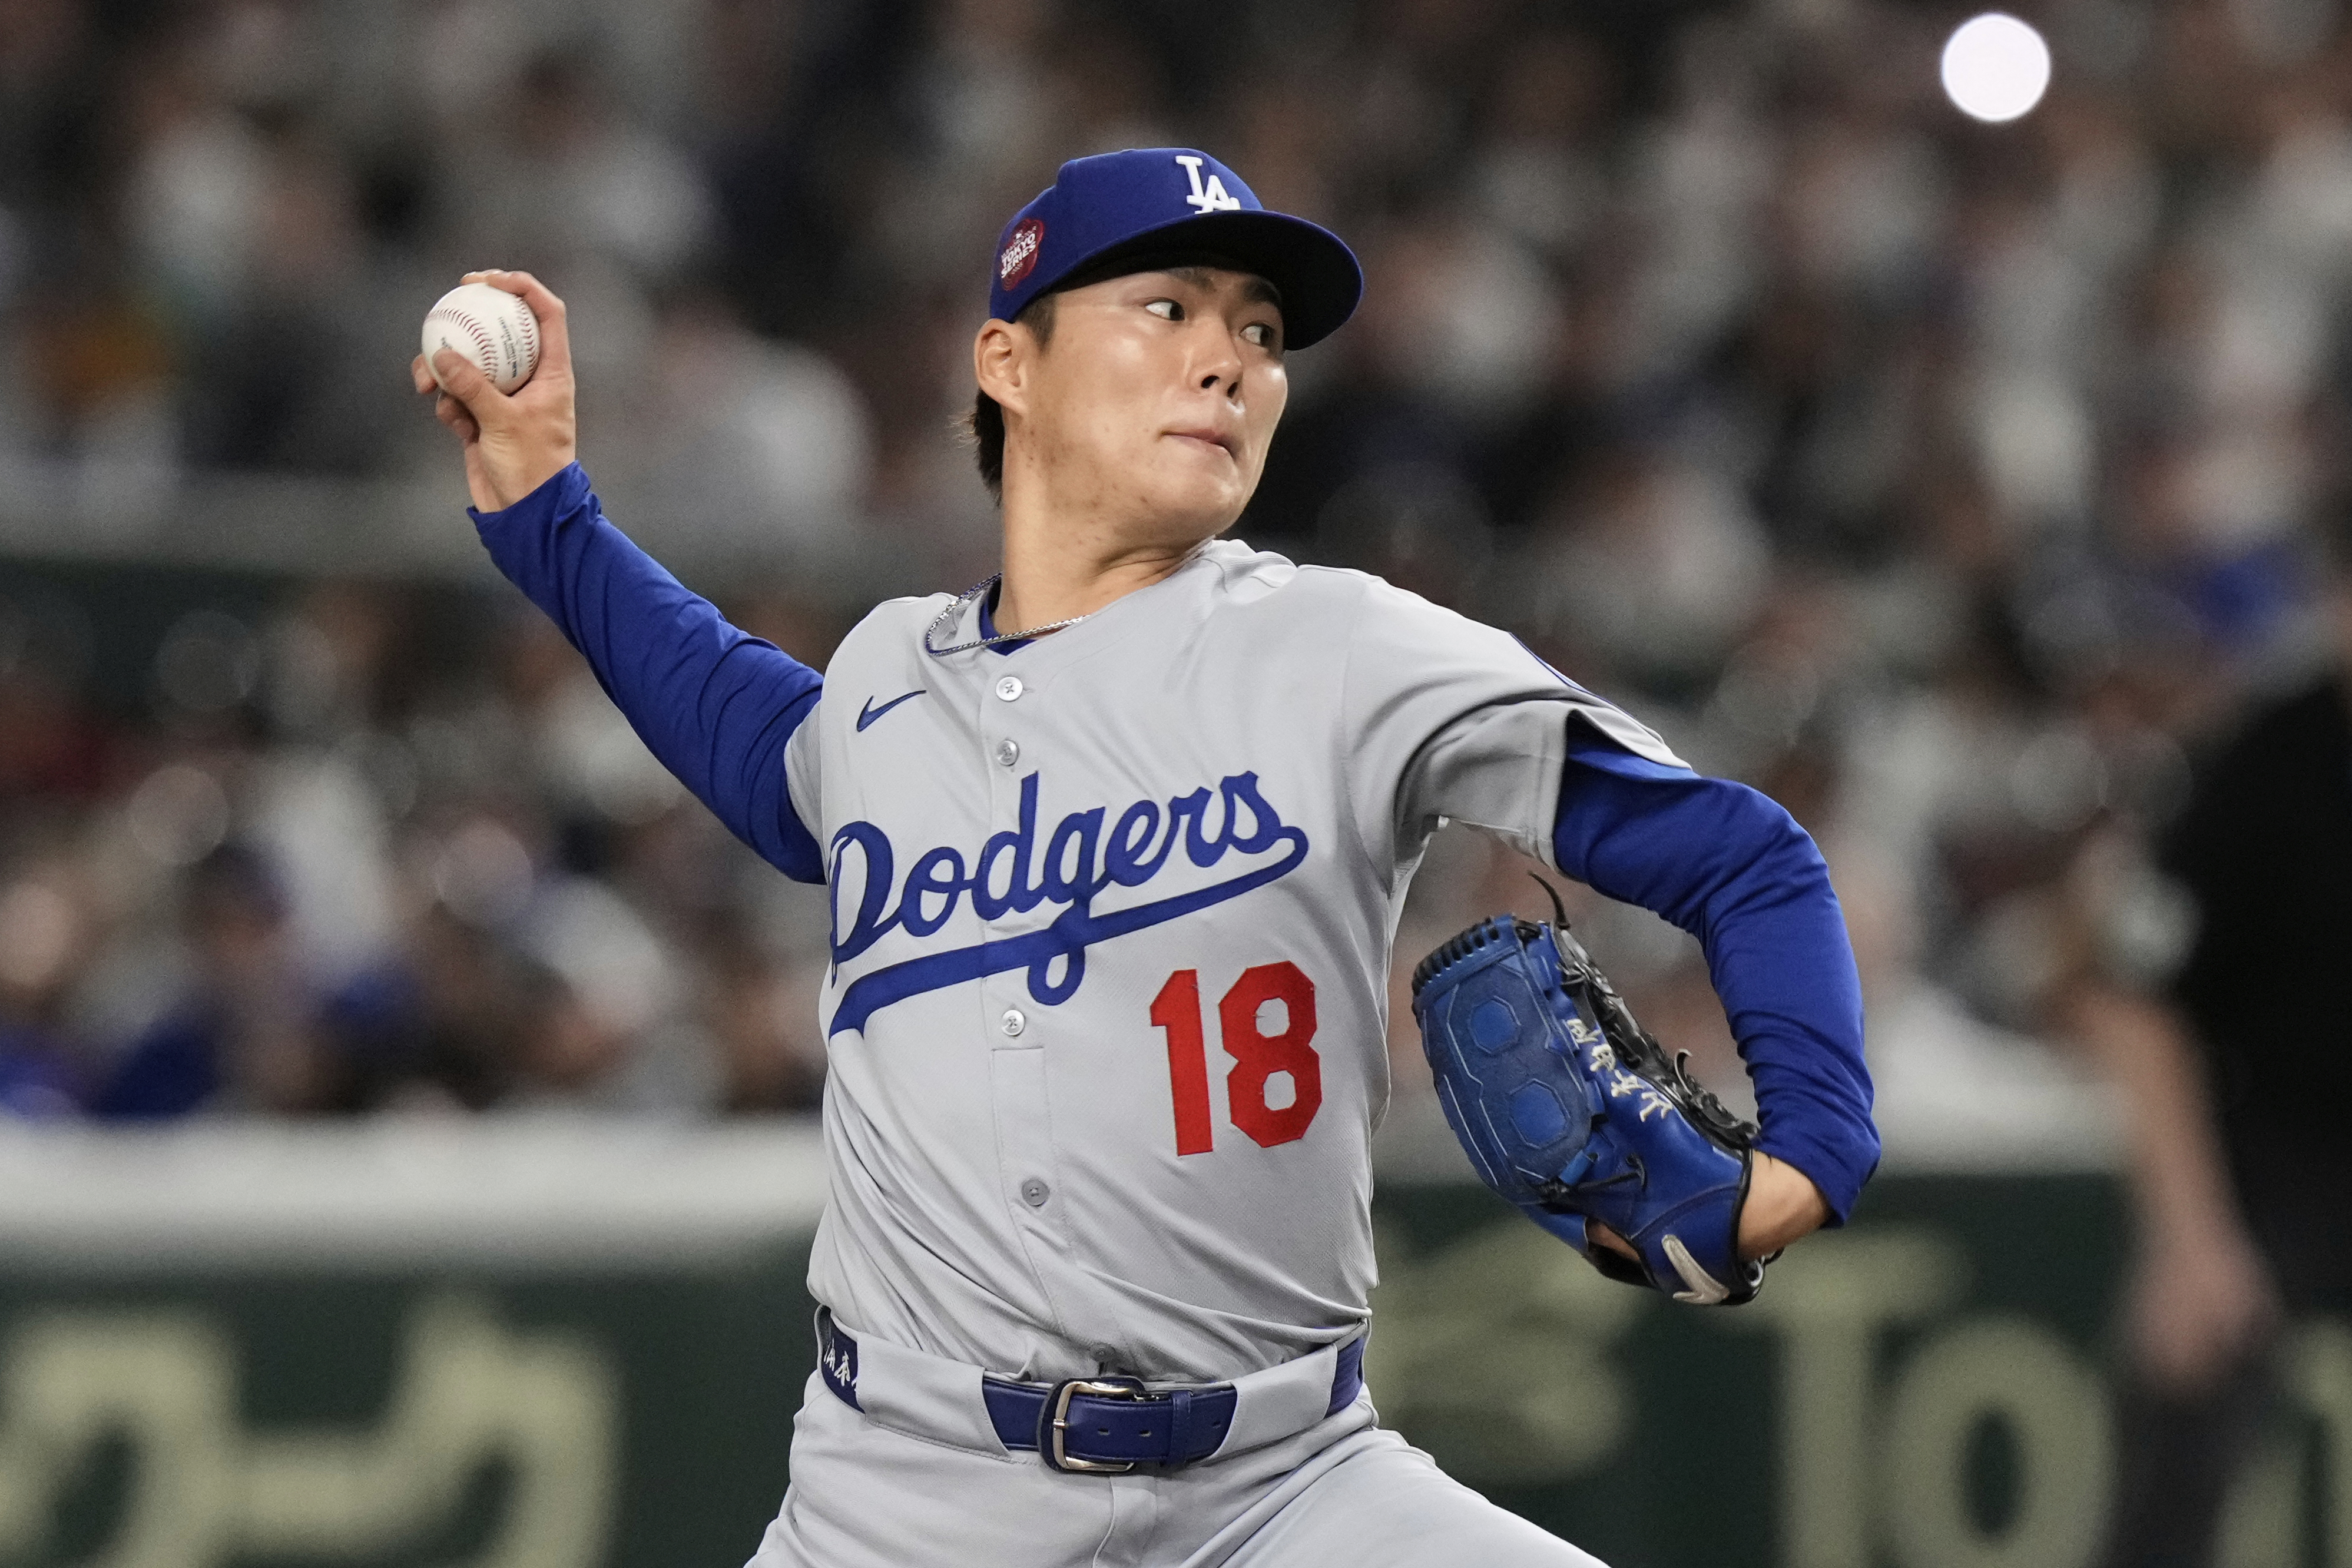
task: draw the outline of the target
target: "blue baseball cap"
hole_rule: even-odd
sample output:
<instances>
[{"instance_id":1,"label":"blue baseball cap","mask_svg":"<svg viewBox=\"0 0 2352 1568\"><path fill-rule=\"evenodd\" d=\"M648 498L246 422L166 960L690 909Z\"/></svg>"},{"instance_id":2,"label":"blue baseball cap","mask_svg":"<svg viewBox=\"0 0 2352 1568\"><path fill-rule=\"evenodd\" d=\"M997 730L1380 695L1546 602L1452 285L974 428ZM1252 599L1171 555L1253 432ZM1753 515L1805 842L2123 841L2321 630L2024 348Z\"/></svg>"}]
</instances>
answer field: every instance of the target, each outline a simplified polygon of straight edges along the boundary
<instances>
[{"instance_id":1,"label":"blue baseball cap","mask_svg":"<svg viewBox=\"0 0 2352 1568\"><path fill-rule=\"evenodd\" d=\"M997 247L990 305L991 318L1010 321L1034 299L1082 272L1094 273L1123 259L1169 254L1205 254L1230 259L1271 282L1280 293L1286 346L1301 349L1331 333L1350 317L1362 293L1362 275L1355 256L1337 235L1305 219L1268 211L1233 171L1202 152L1181 148L1131 150L1073 160L1063 164L1055 182L1007 223Z\"/></svg>"}]
</instances>

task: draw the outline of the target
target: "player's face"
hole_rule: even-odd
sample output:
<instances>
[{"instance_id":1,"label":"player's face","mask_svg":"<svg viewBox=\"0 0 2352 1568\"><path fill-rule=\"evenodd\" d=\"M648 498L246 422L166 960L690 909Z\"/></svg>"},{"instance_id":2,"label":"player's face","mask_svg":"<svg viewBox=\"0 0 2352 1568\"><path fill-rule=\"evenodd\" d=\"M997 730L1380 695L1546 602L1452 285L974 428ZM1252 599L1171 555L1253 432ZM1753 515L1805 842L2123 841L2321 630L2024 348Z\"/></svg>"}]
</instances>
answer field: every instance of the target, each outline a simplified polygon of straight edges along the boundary
<instances>
[{"instance_id":1,"label":"player's face","mask_svg":"<svg viewBox=\"0 0 2352 1568\"><path fill-rule=\"evenodd\" d=\"M1021 435L1063 505L1074 505L1135 535L1187 539L1212 537L1237 519L1256 486L1287 394L1280 314L1272 286L1254 275L1210 267L1131 274L1066 291L1059 297L1050 340L1030 365Z\"/></svg>"}]
</instances>

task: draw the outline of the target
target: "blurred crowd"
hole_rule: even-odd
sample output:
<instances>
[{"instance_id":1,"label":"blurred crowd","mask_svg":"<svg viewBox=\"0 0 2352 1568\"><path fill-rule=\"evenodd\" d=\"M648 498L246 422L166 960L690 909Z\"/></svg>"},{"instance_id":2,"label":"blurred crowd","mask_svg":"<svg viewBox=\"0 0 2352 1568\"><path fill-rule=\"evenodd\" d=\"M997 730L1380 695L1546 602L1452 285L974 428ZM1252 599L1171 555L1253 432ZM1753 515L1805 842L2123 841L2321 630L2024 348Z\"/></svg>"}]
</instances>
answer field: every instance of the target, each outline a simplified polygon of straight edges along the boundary
<instances>
[{"instance_id":1,"label":"blurred crowd","mask_svg":"<svg viewBox=\"0 0 2352 1568\"><path fill-rule=\"evenodd\" d=\"M444 589L344 582L286 588L242 612L174 606L131 710L78 701L71 673L90 664L91 615L58 584L19 576L0 627L0 751L8 868L0 891L0 1108L24 1115L157 1119L188 1114L562 1108L684 1115L813 1107L824 1074L814 989L826 959L823 895L784 882L728 835L646 752L552 625L517 598ZM752 596L731 605L741 623L821 657L821 622L783 601Z\"/></svg>"},{"instance_id":2,"label":"blurred crowd","mask_svg":"<svg viewBox=\"0 0 2352 1568\"><path fill-rule=\"evenodd\" d=\"M649 544L752 561L725 604L745 625L814 662L877 595L876 559L887 591L956 591L991 567L989 504L954 434L997 227L1070 156L1128 145L1198 144L1360 248L1370 292L1349 329L1293 361L1293 403L1242 537L1302 558L1361 566L1517 632L1551 662L1655 724L1693 763L1769 789L1822 841L1855 926L1891 1147L1919 1127L1988 1138L2076 1135L2065 1055L2044 1049L2084 986L2157 987L2183 956L2195 915L2148 854L2210 740L2321 653L2315 534L2343 506L2352 251L2352 48L2333 0L2059 0L2029 8L2057 55L2049 99L2012 126L1971 123L1937 89L1945 9L1889 0L1066 3L1045 0L12 0L0 6L0 467L139 475L161 496L190 475L259 471L440 483L457 512L456 454L405 387L422 309L470 266L529 267L569 299L583 383L583 456L619 520ZM26 1115L574 1104L694 1113L807 1106L823 1075L812 998L825 958L824 900L764 871L654 765L555 634L511 593L417 582L278 581L225 609L192 588L110 693L92 673L123 641L102 581L74 593L20 570L0 619L0 1103ZM1580 898L1645 1017L1734 1068L1688 939ZM1543 906L1500 851L1454 843L1433 858L1399 946L1406 962L1488 905Z\"/></svg>"}]
</instances>

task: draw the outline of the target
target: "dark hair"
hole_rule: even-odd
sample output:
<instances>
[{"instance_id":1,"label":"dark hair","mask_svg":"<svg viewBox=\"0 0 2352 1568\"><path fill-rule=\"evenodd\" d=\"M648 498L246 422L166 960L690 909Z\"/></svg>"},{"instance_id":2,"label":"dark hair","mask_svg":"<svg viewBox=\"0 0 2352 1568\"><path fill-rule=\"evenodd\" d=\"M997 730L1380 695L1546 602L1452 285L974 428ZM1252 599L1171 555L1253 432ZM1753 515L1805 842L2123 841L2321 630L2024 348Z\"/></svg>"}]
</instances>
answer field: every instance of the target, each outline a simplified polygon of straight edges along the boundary
<instances>
[{"instance_id":1,"label":"dark hair","mask_svg":"<svg viewBox=\"0 0 2352 1568\"><path fill-rule=\"evenodd\" d=\"M977 467L992 497L1001 502L1004 457L1005 427L1002 407L984 391L977 391L972 410L964 423L964 431L974 444ZM1014 318L1015 323L1028 326L1041 348L1049 344L1055 325L1056 291L1048 291L1032 299Z\"/></svg>"}]
</instances>

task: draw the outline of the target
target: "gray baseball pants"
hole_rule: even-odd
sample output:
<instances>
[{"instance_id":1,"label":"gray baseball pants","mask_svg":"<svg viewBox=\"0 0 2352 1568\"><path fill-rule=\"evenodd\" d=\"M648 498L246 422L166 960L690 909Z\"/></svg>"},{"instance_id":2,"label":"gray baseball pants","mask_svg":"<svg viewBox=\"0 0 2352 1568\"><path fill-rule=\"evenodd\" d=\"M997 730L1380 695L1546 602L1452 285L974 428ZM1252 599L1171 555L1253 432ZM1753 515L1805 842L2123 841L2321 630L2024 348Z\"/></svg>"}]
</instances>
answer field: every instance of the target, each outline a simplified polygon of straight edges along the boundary
<instances>
[{"instance_id":1,"label":"gray baseball pants","mask_svg":"<svg viewBox=\"0 0 2352 1568\"><path fill-rule=\"evenodd\" d=\"M1596 1559L1504 1511L1443 1474L1429 1457L1379 1426L1369 1396L1282 1438L1178 1469L1097 1477L1053 1470L1033 1450L1010 1451L985 1436L985 1418L940 1420L920 1434L897 1411L891 1426L846 1405L813 1374L795 1425L790 1490L748 1568L1419 1568L1476 1563L1482 1568L1602 1568Z\"/></svg>"}]
</instances>

